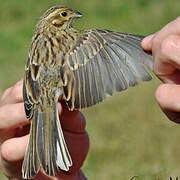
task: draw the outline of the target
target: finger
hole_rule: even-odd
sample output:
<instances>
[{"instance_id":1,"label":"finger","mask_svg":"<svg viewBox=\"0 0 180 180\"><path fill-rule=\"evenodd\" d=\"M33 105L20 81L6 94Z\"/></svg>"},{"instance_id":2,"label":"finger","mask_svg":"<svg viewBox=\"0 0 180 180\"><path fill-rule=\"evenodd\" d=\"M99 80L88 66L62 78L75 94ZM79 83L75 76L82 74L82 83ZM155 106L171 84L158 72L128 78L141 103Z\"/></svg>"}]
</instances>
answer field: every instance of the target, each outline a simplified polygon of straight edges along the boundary
<instances>
[{"instance_id":1,"label":"finger","mask_svg":"<svg viewBox=\"0 0 180 180\"><path fill-rule=\"evenodd\" d=\"M16 162L22 160L23 160L25 154L27 143L28 143L29 135L25 135L27 136L12 138L7 140L2 143L1 148L1 157L3 160L4 161L8 163L12 162Z\"/></svg>"},{"instance_id":2,"label":"finger","mask_svg":"<svg viewBox=\"0 0 180 180\"><path fill-rule=\"evenodd\" d=\"M173 21L172 21L165 26L159 31L156 33L154 38L153 41L154 44L158 44L159 45L162 41L164 39L168 36L173 34L174 35L180 35L180 17L177 18Z\"/></svg>"},{"instance_id":3,"label":"finger","mask_svg":"<svg viewBox=\"0 0 180 180\"><path fill-rule=\"evenodd\" d=\"M85 131L86 122L84 117L82 113L77 110L72 111L71 112L68 108L65 102L63 101L62 100L61 105L63 105L58 108L61 109L62 107L62 113L61 110L60 111L60 115L62 126L62 127L64 130L76 133L84 133Z\"/></svg>"},{"instance_id":4,"label":"finger","mask_svg":"<svg viewBox=\"0 0 180 180\"><path fill-rule=\"evenodd\" d=\"M157 75L161 76L165 75L169 75L173 74L176 70L176 69L180 69L180 36L176 35L171 35L169 36L168 36L163 40L159 49L155 56L154 67L154 71Z\"/></svg>"},{"instance_id":5,"label":"finger","mask_svg":"<svg viewBox=\"0 0 180 180\"><path fill-rule=\"evenodd\" d=\"M171 121L176 121L176 119L180 117L180 87L179 85L167 84L162 84L164 85L160 85L156 91L156 99L158 103L162 109ZM180 121L179 122L180 124Z\"/></svg>"},{"instance_id":6,"label":"finger","mask_svg":"<svg viewBox=\"0 0 180 180\"><path fill-rule=\"evenodd\" d=\"M164 84L159 86L156 92L156 98L158 102L161 106L164 109L169 110L175 112L180 112L180 86L178 85L166 84Z\"/></svg>"},{"instance_id":7,"label":"finger","mask_svg":"<svg viewBox=\"0 0 180 180\"><path fill-rule=\"evenodd\" d=\"M162 49L161 53L166 59L173 60L171 63L174 65L178 66L179 68L180 62L180 57L179 59L180 55L180 35L170 35L166 37L163 41L161 45L161 49Z\"/></svg>"},{"instance_id":8,"label":"finger","mask_svg":"<svg viewBox=\"0 0 180 180\"><path fill-rule=\"evenodd\" d=\"M141 44L142 46L142 48L146 51L152 51L152 43L154 35L150 35L146 37L142 40Z\"/></svg>"},{"instance_id":9,"label":"finger","mask_svg":"<svg viewBox=\"0 0 180 180\"><path fill-rule=\"evenodd\" d=\"M153 39L152 46L152 54L154 58L154 71L157 76L169 75L173 73L179 65L179 53L178 55L177 51L179 51L180 46L179 46L180 26L180 17L176 19L168 24L158 32L155 35ZM172 53L174 53L175 51L175 54Z\"/></svg>"},{"instance_id":10,"label":"finger","mask_svg":"<svg viewBox=\"0 0 180 180\"><path fill-rule=\"evenodd\" d=\"M24 125L29 123L29 122L26 118L24 108L24 104L22 103L19 103L15 104L7 104L1 107L0 108L0 130L2 130L10 128L15 128L21 125Z\"/></svg>"},{"instance_id":11,"label":"finger","mask_svg":"<svg viewBox=\"0 0 180 180\"><path fill-rule=\"evenodd\" d=\"M13 87L7 89L2 96L1 101L1 103L2 105L7 104L12 104L20 102L24 101L23 100L23 80L18 81Z\"/></svg>"},{"instance_id":12,"label":"finger","mask_svg":"<svg viewBox=\"0 0 180 180\"><path fill-rule=\"evenodd\" d=\"M24 157L25 152L28 140L28 135L22 137L9 139L4 142L1 146L0 152L1 162L1 166L4 173L7 177L11 177L9 178L10 180L13 176L15 180L15 176L17 179L21 179L21 173L22 161Z\"/></svg>"},{"instance_id":13,"label":"finger","mask_svg":"<svg viewBox=\"0 0 180 180\"><path fill-rule=\"evenodd\" d=\"M9 180L22 180L22 175L21 171L22 165L22 161L15 162L11 162L11 163L3 161L3 166L1 166L1 168L5 176L8 177Z\"/></svg>"}]
</instances>

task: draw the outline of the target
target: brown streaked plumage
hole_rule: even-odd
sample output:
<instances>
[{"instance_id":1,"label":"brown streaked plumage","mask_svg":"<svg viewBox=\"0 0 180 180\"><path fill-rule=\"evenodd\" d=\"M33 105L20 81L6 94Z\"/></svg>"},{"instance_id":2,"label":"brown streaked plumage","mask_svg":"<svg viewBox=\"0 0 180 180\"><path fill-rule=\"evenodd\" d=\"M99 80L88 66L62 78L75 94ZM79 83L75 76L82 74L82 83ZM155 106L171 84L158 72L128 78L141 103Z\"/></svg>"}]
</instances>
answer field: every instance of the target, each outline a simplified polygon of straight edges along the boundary
<instances>
[{"instance_id":1,"label":"brown streaked plumage","mask_svg":"<svg viewBox=\"0 0 180 180\"><path fill-rule=\"evenodd\" d=\"M143 37L136 35L110 31L106 30L88 30L78 31L72 28L75 19L81 17L80 13L64 6L55 6L46 11L37 24L28 55L27 62L25 68L25 73L23 91L25 111L27 118L31 120L30 138L23 164L22 171L23 178L28 179L34 177L38 172L41 167L47 175L54 176L58 168L67 172L73 164L66 145L62 131L57 110L57 102L60 97L64 98L71 110L75 109L84 108L94 105L104 100L107 95L111 95L116 92L124 90L131 86L135 86L138 82L138 80L147 81L151 80L151 75L145 69L146 66L152 69L152 58L142 50L140 43Z\"/></svg>"}]
</instances>

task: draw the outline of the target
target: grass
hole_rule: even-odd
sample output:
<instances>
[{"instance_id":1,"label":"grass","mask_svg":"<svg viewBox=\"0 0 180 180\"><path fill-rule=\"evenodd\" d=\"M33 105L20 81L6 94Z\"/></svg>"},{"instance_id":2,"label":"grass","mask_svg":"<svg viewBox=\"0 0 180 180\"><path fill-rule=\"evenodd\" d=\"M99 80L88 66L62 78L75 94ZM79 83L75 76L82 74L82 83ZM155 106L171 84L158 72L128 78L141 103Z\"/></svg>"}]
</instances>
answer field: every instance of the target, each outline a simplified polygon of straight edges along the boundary
<instances>
[{"instance_id":1,"label":"grass","mask_svg":"<svg viewBox=\"0 0 180 180\"><path fill-rule=\"evenodd\" d=\"M104 102L96 106L83 111L87 120L87 128L91 142L90 151L87 159L82 168L89 180L97 180L101 179L106 180L130 180L130 178L137 175L138 177L133 179L144 180L167 180L171 177L180 176L180 163L179 126L169 121L161 111L156 102L154 97L155 91L160 82L154 77L153 81L149 83L141 83L136 87L115 95ZM39 16L49 7L56 4L64 4L78 10L84 14L84 17L76 23L76 28L100 28L135 33L145 35L153 33L178 16L180 11L180 4L179 0L168 1L154 0L149 1L145 0L131 0L127 1L123 0L94 0L84 1L78 0L74 1L68 0L56 0L52 1L48 0L28 0L24 1L12 0L0 0L0 59L0 96L6 88L12 85L17 81L22 78L24 71L23 71L27 53L33 32L35 24ZM5 178L2 175L1 179Z\"/></svg>"}]
</instances>

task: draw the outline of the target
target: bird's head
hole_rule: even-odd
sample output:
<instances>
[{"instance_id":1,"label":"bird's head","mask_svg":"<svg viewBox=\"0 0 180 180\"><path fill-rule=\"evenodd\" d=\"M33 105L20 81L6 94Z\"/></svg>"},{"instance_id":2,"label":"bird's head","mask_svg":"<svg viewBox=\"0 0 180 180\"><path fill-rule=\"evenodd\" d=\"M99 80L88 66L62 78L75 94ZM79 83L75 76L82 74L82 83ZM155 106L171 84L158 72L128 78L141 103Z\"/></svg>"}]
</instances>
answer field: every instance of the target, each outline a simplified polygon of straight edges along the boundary
<instances>
[{"instance_id":1,"label":"bird's head","mask_svg":"<svg viewBox=\"0 0 180 180\"><path fill-rule=\"evenodd\" d=\"M47 10L40 19L40 20L37 26L54 27L60 29L64 29L71 28L73 26L74 20L81 17L82 15L81 13L75 10L73 10L67 7L63 6L54 6Z\"/></svg>"}]
</instances>

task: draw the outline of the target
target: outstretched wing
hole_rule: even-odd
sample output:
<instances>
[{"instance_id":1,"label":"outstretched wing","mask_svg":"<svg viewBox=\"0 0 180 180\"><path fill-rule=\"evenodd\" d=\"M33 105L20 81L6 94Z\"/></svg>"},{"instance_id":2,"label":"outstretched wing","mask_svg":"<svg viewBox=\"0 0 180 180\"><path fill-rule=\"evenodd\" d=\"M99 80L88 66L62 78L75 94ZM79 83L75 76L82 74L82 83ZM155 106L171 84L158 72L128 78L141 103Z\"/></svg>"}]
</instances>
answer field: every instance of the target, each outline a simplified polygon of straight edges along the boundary
<instances>
[{"instance_id":1,"label":"outstretched wing","mask_svg":"<svg viewBox=\"0 0 180 180\"><path fill-rule=\"evenodd\" d=\"M84 32L79 38L72 48L67 58L68 66L71 70L74 76L73 80L69 81L65 87L64 85L64 95L70 109L79 108L83 108L91 106L104 100L107 95L111 95L117 91L121 91L126 89L130 86L134 86L138 84L138 80L147 81L152 79L151 75L146 71L145 66L146 66L152 69L152 57L145 53L141 47L141 40L145 37L136 35L123 33L104 30L90 30Z\"/></svg>"}]
</instances>

